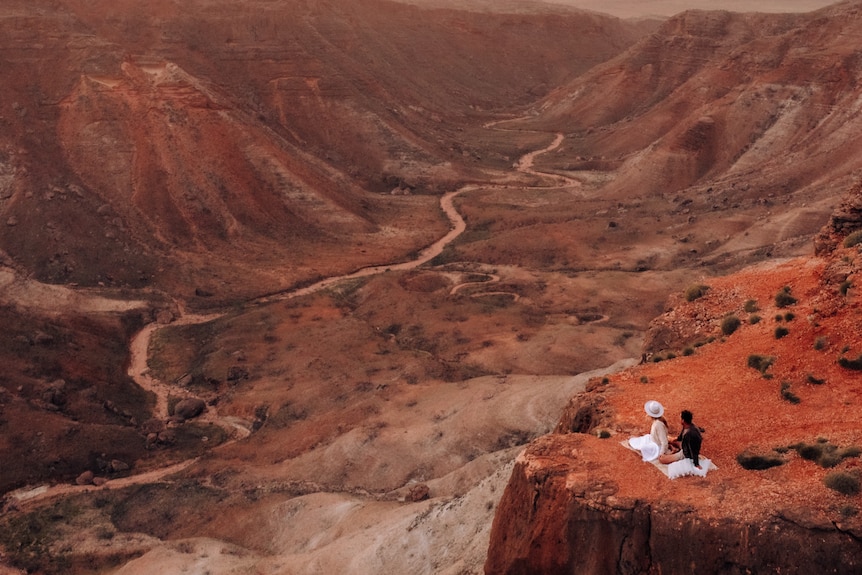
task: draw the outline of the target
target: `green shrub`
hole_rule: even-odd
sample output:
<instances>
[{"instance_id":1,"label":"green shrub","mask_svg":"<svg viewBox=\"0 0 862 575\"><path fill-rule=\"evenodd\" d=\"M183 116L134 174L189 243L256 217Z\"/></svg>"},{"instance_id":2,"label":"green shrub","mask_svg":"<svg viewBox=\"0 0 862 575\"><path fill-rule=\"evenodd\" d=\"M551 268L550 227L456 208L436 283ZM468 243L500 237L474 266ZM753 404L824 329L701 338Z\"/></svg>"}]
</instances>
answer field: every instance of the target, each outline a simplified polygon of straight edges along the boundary
<instances>
[{"instance_id":1,"label":"green shrub","mask_svg":"<svg viewBox=\"0 0 862 575\"><path fill-rule=\"evenodd\" d=\"M797 301L790 293L790 288L787 286L785 286L776 294L775 299L775 303L777 307L782 308L795 304Z\"/></svg>"},{"instance_id":2,"label":"green shrub","mask_svg":"<svg viewBox=\"0 0 862 575\"><path fill-rule=\"evenodd\" d=\"M764 375L768 369L774 362L775 358L770 356L765 356L753 354L748 357L747 366L756 369Z\"/></svg>"},{"instance_id":3,"label":"green shrub","mask_svg":"<svg viewBox=\"0 0 862 575\"><path fill-rule=\"evenodd\" d=\"M854 473L844 472L831 472L824 477L824 483L827 487L845 495L857 495L862 488L858 474Z\"/></svg>"},{"instance_id":4,"label":"green shrub","mask_svg":"<svg viewBox=\"0 0 862 575\"><path fill-rule=\"evenodd\" d=\"M757 304L756 300L750 299L745 302L744 307L744 311L749 313L753 313L759 311L759 308Z\"/></svg>"},{"instance_id":5,"label":"green shrub","mask_svg":"<svg viewBox=\"0 0 862 575\"><path fill-rule=\"evenodd\" d=\"M843 357L838 358L838 363L841 367L857 371L862 371L862 354L854 360L852 360Z\"/></svg>"},{"instance_id":6,"label":"green shrub","mask_svg":"<svg viewBox=\"0 0 862 575\"><path fill-rule=\"evenodd\" d=\"M775 318L775 321L779 323L783 321L784 317L782 314L776 314Z\"/></svg>"},{"instance_id":7,"label":"green shrub","mask_svg":"<svg viewBox=\"0 0 862 575\"><path fill-rule=\"evenodd\" d=\"M684 347L683 354L685 356L690 356L694 354L694 349L691 347L686 347L685 349Z\"/></svg>"},{"instance_id":8,"label":"green shrub","mask_svg":"<svg viewBox=\"0 0 862 575\"><path fill-rule=\"evenodd\" d=\"M849 446L840 450L839 451L839 456L843 459L853 457L859 457L862 453L862 449L858 446Z\"/></svg>"},{"instance_id":9,"label":"green shrub","mask_svg":"<svg viewBox=\"0 0 862 575\"><path fill-rule=\"evenodd\" d=\"M601 430L598 435L599 438L604 439L611 437L611 433L607 430Z\"/></svg>"},{"instance_id":10,"label":"green shrub","mask_svg":"<svg viewBox=\"0 0 862 575\"><path fill-rule=\"evenodd\" d=\"M841 449L824 439L813 444L801 443L790 447L796 450L802 458L816 463L824 468L830 468L834 467L844 459L852 457L859 457L862 451L858 446L849 446Z\"/></svg>"},{"instance_id":11,"label":"green shrub","mask_svg":"<svg viewBox=\"0 0 862 575\"><path fill-rule=\"evenodd\" d=\"M784 320L788 322L792 321L795 317L795 316L796 315L791 312L787 312L784 316Z\"/></svg>"},{"instance_id":12,"label":"green shrub","mask_svg":"<svg viewBox=\"0 0 862 575\"><path fill-rule=\"evenodd\" d=\"M691 302L703 297L710 288L710 286L701 284L690 285L686 290L685 295L686 301Z\"/></svg>"},{"instance_id":13,"label":"green shrub","mask_svg":"<svg viewBox=\"0 0 862 575\"><path fill-rule=\"evenodd\" d=\"M855 246L862 243L862 230L856 230L845 237L843 243L843 247L847 248Z\"/></svg>"},{"instance_id":14,"label":"green shrub","mask_svg":"<svg viewBox=\"0 0 862 575\"><path fill-rule=\"evenodd\" d=\"M784 327L780 326L775 329L775 337L776 339L780 339L784 337L789 334L789 330Z\"/></svg>"},{"instance_id":15,"label":"green shrub","mask_svg":"<svg viewBox=\"0 0 862 575\"><path fill-rule=\"evenodd\" d=\"M784 459L780 457L771 455L761 455L744 452L737 455L736 460L745 470L763 470L782 465L785 463Z\"/></svg>"},{"instance_id":16,"label":"green shrub","mask_svg":"<svg viewBox=\"0 0 862 575\"><path fill-rule=\"evenodd\" d=\"M813 374L809 373L806 376L806 381L809 383L816 385L821 385L825 383L825 379L816 378Z\"/></svg>"},{"instance_id":17,"label":"green shrub","mask_svg":"<svg viewBox=\"0 0 862 575\"><path fill-rule=\"evenodd\" d=\"M788 382L783 382L780 391L782 398L790 402L790 403L797 404L801 402L800 398L793 393L790 389L792 385Z\"/></svg>"},{"instance_id":18,"label":"green shrub","mask_svg":"<svg viewBox=\"0 0 862 575\"><path fill-rule=\"evenodd\" d=\"M754 314L756 315L751 315L749 318L749 322L752 326L760 322L762 318L758 315Z\"/></svg>"},{"instance_id":19,"label":"green shrub","mask_svg":"<svg viewBox=\"0 0 862 575\"><path fill-rule=\"evenodd\" d=\"M728 315L723 318L721 325L721 330L724 335L730 335L736 331L739 327L741 323L740 319L734 315Z\"/></svg>"}]
</instances>

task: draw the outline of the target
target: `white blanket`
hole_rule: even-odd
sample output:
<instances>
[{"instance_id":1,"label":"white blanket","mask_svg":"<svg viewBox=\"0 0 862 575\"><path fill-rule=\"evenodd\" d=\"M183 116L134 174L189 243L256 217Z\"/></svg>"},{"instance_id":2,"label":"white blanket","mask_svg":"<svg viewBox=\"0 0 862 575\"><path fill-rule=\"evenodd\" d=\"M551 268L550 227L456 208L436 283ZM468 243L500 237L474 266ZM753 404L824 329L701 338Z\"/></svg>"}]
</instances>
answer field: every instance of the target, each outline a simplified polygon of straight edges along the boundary
<instances>
[{"instance_id":1,"label":"white blanket","mask_svg":"<svg viewBox=\"0 0 862 575\"><path fill-rule=\"evenodd\" d=\"M658 455L659 447L651 440L649 434L621 441L621 445L640 454L643 461L650 463L671 479L689 475L705 477L710 470L718 470L717 466L709 459L703 456L699 456L700 469L696 468L691 459L684 459L668 464L659 463Z\"/></svg>"}]
</instances>

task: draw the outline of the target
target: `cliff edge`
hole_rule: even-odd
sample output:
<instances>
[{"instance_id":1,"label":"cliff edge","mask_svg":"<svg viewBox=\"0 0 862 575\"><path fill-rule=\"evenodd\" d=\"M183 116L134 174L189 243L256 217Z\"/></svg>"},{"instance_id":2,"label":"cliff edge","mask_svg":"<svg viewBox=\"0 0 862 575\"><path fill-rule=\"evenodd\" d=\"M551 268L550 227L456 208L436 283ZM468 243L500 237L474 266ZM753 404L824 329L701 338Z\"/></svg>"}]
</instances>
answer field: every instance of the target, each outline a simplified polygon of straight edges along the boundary
<instances>
[{"instance_id":1,"label":"cliff edge","mask_svg":"<svg viewBox=\"0 0 862 575\"><path fill-rule=\"evenodd\" d=\"M862 267L860 211L862 188L856 186L815 241L816 256L763 264L692 287L670 300L667 311L653 322L645 343L644 362L633 368L592 382L568 404L555 432L531 443L519 457L495 516L485 573L604 573L858 573L862 568L862 498L859 491L862 468ZM679 433L679 411L692 410L695 424L705 429L702 453L718 466L705 477L685 476L673 480L620 443L650 430L642 405L652 398L664 404L671 435Z\"/></svg>"}]
</instances>

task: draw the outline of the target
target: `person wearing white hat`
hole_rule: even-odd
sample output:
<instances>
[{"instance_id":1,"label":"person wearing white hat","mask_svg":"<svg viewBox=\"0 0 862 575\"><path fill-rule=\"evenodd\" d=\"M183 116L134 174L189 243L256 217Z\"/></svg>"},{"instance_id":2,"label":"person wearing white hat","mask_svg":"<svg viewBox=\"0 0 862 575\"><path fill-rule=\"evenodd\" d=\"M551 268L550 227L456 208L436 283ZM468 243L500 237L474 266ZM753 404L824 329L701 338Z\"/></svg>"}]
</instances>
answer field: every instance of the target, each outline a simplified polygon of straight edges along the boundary
<instances>
[{"instance_id":1,"label":"person wearing white hat","mask_svg":"<svg viewBox=\"0 0 862 575\"><path fill-rule=\"evenodd\" d=\"M649 434L638 437L633 437L629 439L629 445L633 448L640 451L644 461L652 461L669 452L667 421L663 418L664 412L664 408L660 402L654 400L650 400L645 403L644 408L645 413L649 416L652 422Z\"/></svg>"}]
</instances>

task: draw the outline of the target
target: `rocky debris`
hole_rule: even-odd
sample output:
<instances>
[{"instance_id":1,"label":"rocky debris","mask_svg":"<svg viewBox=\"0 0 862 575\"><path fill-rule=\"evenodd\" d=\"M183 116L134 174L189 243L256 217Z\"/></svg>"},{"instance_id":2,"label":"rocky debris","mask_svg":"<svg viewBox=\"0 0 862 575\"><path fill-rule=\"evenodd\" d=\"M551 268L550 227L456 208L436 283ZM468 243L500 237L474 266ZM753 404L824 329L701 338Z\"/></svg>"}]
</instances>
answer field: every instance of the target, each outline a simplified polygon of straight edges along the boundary
<instances>
[{"instance_id":1,"label":"rocky debris","mask_svg":"<svg viewBox=\"0 0 862 575\"><path fill-rule=\"evenodd\" d=\"M183 421L195 418L202 414L206 408L206 404L202 399L196 398L186 398L179 401L174 407L174 416Z\"/></svg>"},{"instance_id":2,"label":"rocky debris","mask_svg":"<svg viewBox=\"0 0 862 575\"><path fill-rule=\"evenodd\" d=\"M127 420L132 421L134 416L128 411L123 409L116 405L113 401L109 400L104 400L103 405L104 409Z\"/></svg>"},{"instance_id":3,"label":"rocky debris","mask_svg":"<svg viewBox=\"0 0 862 575\"><path fill-rule=\"evenodd\" d=\"M430 487L426 484L422 483L411 486L406 496L406 500L410 502L417 502L425 500L430 497Z\"/></svg>"},{"instance_id":4,"label":"rocky debris","mask_svg":"<svg viewBox=\"0 0 862 575\"><path fill-rule=\"evenodd\" d=\"M75 483L78 485L89 485L93 484L94 479L95 475L92 471L88 470L82 473L76 478Z\"/></svg>"},{"instance_id":5,"label":"rocky debris","mask_svg":"<svg viewBox=\"0 0 862 575\"><path fill-rule=\"evenodd\" d=\"M844 200L833 213L828 223L814 239L815 254L819 256L825 255L837 248L847 235L856 231L862 229L862 181L852 188Z\"/></svg>"},{"instance_id":6,"label":"rocky debris","mask_svg":"<svg viewBox=\"0 0 862 575\"><path fill-rule=\"evenodd\" d=\"M241 366L231 366L228 371L227 377L227 381L233 384L237 384L242 380L247 380L249 377L249 373L247 369Z\"/></svg>"},{"instance_id":7,"label":"rocky debris","mask_svg":"<svg viewBox=\"0 0 862 575\"><path fill-rule=\"evenodd\" d=\"M159 310L155 315L155 321L160 325L165 325L169 324L173 322L175 318L174 313L169 310Z\"/></svg>"}]
</instances>

